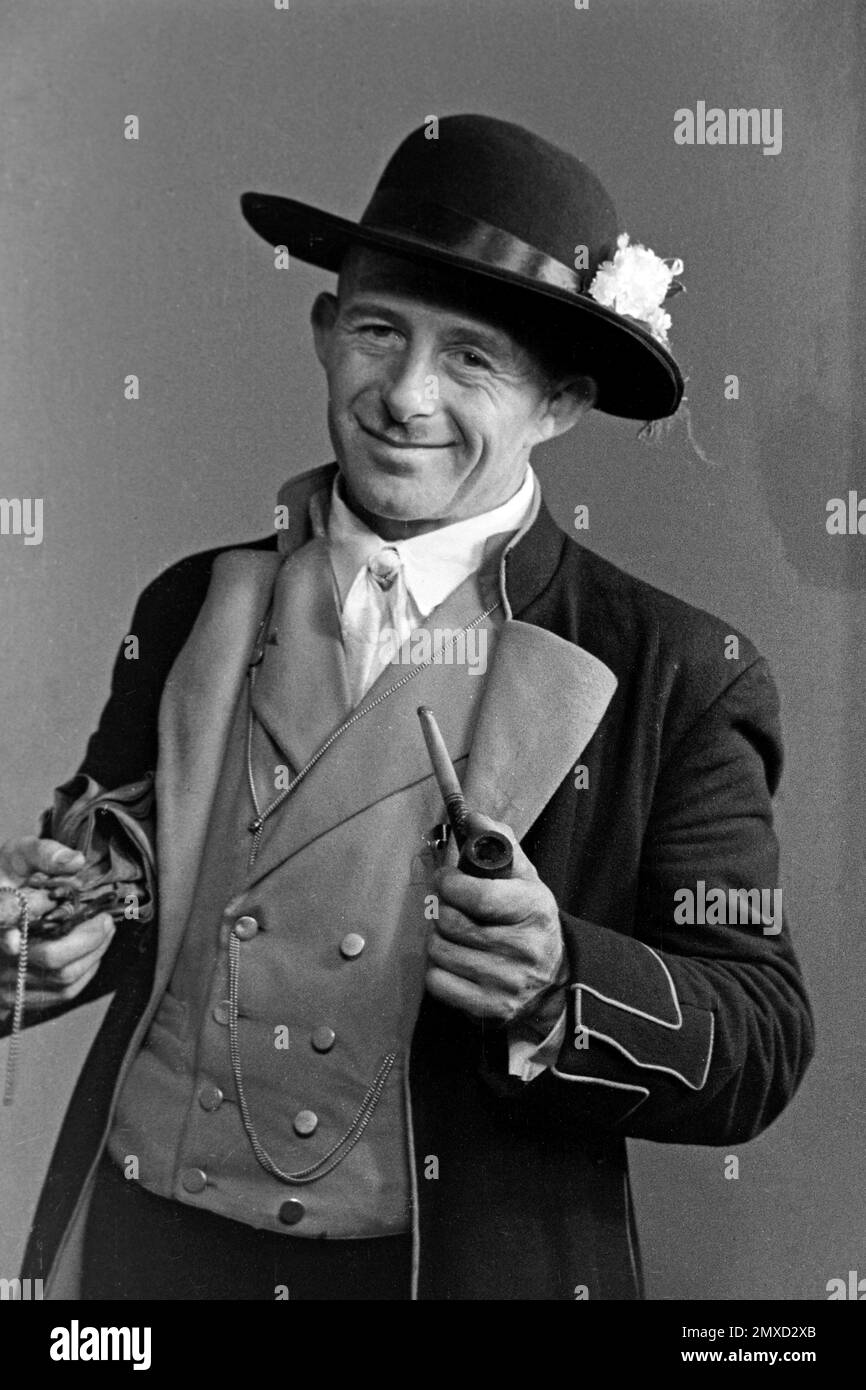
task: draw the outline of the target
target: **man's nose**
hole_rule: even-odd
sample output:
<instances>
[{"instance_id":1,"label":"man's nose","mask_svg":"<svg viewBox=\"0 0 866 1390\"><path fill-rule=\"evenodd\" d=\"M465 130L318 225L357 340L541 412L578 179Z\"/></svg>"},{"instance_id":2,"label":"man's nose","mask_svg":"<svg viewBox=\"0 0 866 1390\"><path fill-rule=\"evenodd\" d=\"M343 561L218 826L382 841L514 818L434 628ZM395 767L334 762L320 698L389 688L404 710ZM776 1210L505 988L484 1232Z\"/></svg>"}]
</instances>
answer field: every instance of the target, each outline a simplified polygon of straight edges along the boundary
<instances>
[{"instance_id":1,"label":"man's nose","mask_svg":"<svg viewBox=\"0 0 866 1390\"><path fill-rule=\"evenodd\" d=\"M401 424L417 416L427 417L435 413L438 397L438 384L432 360L428 354L420 351L408 352L392 365L389 378L382 390L382 399L392 417Z\"/></svg>"}]
</instances>

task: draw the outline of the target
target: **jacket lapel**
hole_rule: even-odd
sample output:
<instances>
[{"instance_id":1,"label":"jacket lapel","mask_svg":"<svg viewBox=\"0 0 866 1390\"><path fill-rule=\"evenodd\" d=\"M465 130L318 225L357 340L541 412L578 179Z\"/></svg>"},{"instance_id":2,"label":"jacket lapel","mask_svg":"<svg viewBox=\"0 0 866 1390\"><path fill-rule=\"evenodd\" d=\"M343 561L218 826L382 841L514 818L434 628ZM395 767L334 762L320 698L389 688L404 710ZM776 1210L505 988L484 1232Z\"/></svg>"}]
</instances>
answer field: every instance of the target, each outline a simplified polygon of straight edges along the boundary
<instances>
[{"instance_id":1,"label":"jacket lapel","mask_svg":"<svg viewBox=\"0 0 866 1390\"><path fill-rule=\"evenodd\" d=\"M594 655L545 627L519 619L548 591L561 561L565 538L538 493L533 514L501 554L499 582L505 622L477 721L463 785L467 801L473 808L510 826L517 839L522 839L574 765L598 727L619 682L611 670Z\"/></svg>"},{"instance_id":2,"label":"jacket lapel","mask_svg":"<svg viewBox=\"0 0 866 1390\"><path fill-rule=\"evenodd\" d=\"M350 693L331 568L324 540L312 539L297 553L285 560L277 577L263 660L256 670L252 699L254 713L295 770L302 767L350 712Z\"/></svg>"},{"instance_id":3,"label":"jacket lapel","mask_svg":"<svg viewBox=\"0 0 866 1390\"><path fill-rule=\"evenodd\" d=\"M463 789L470 807L506 823L521 840L575 763L598 727L618 682L607 666L585 650L542 628L513 619L504 623L477 719Z\"/></svg>"},{"instance_id":4,"label":"jacket lapel","mask_svg":"<svg viewBox=\"0 0 866 1390\"><path fill-rule=\"evenodd\" d=\"M160 963L183 932L194 892L213 800L224 759L227 739L261 619L266 609L280 557L275 552L229 551L216 558L207 597L191 634L166 680L159 716L159 751L156 782L157 816L157 865L159 877Z\"/></svg>"}]
</instances>

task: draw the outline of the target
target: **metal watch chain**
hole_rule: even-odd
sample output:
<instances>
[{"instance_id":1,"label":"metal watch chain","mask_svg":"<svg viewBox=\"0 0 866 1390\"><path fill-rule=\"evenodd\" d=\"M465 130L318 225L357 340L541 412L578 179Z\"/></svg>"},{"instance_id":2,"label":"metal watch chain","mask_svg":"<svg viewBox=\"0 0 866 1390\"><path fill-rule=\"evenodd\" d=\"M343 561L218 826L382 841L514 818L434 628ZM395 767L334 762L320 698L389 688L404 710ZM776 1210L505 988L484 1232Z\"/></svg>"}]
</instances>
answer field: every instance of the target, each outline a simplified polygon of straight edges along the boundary
<instances>
[{"instance_id":1,"label":"metal watch chain","mask_svg":"<svg viewBox=\"0 0 866 1390\"><path fill-rule=\"evenodd\" d=\"M3 1100L4 1107L12 1104L14 1096L26 986L28 962L30 914L28 900L20 888L8 885L0 885L0 891L15 894L21 911L17 926L20 933L20 941L17 964L11 1031L7 1059Z\"/></svg>"}]
</instances>

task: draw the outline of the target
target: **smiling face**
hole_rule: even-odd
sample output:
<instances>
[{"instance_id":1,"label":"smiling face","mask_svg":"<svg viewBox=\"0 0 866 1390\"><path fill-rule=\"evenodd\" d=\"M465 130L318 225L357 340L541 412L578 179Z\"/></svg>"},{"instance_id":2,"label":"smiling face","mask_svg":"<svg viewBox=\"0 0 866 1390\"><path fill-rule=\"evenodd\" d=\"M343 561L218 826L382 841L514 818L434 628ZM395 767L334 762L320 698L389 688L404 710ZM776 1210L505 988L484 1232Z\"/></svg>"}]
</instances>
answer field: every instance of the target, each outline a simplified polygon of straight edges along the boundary
<instances>
[{"instance_id":1,"label":"smiling face","mask_svg":"<svg viewBox=\"0 0 866 1390\"><path fill-rule=\"evenodd\" d=\"M350 252L341 269L337 296L322 293L315 302L312 318L316 350L327 376L329 430L349 503L386 540L417 534L488 510L507 500L521 485L533 446L571 427L585 406L585 399L571 381L554 381L492 305L489 289L476 290L462 277L364 248Z\"/></svg>"}]
</instances>

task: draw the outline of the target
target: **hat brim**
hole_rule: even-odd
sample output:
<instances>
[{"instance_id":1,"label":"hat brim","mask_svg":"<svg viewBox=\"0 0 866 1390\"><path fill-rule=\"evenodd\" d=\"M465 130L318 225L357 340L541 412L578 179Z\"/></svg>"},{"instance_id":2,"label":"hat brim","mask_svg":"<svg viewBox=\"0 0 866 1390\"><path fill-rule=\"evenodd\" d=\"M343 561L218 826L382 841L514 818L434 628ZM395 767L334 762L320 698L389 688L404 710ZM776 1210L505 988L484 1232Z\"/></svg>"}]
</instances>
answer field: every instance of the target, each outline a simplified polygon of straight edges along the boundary
<instances>
[{"instance_id":1,"label":"hat brim","mask_svg":"<svg viewBox=\"0 0 866 1390\"><path fill-rule=\"evenodd\" d=\"M292 257L336 273L349 247L360 244L381 248L403 256L457 268L503 284L519 299L527 295L550 302L551 315L564 342L572 320L581 325L574 342L583 366L596 379L598 390L596 409L616 416L647 421L672 416L683 397L684 381L673 356L638 322L618 314L591 298L452 251L422 238L373 225L358 224L299 201L276 195L248 191L241 196L242 214L251 227L272 246L285 246Z\"/></svg>"}]
</instances>

